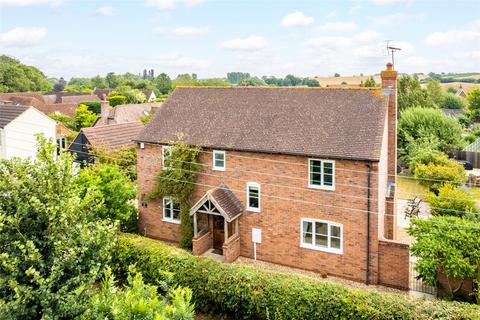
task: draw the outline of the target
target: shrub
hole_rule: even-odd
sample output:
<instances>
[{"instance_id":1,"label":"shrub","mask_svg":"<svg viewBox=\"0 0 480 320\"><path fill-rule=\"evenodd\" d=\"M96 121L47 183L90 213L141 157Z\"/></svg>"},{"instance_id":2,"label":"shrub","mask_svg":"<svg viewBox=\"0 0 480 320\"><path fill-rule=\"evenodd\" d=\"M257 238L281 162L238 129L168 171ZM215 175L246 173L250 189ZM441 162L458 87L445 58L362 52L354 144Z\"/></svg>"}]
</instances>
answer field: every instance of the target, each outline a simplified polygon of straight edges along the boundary
<instances>
[{"instance_id":1,"label":"shrub","mask_svg":"<svg viewBox=\"0 0 480 320\"><path fill-rule=\"evenodd\" d=\"M143 281L141 273L130 272L127 280L128 286L122 289L117 287L113 276L108 268L103 279L99 292L92 297L91 304L86 314L83 315L82 319L109 319L113 320L136 319L171 319L194 320L194 307L191 301L192 294L190 290L181 288L171 289L167 289L167 298L163 298L158 295L158 290L157 286L151 285L146 285Z\"/></svg>"},{"instance_id":2,"label":"shrub","mask_svg":"<svg viewBox=\"0 0 480 320\"><path fill-rule=\"evenodd\" d=\"M449 155L463 146L462 132L462 128L456 119L445 116L440 110L429 108L415 108L407 108L402 113L398 123L398 153L400 157L404 157L408 155L410 145L431 137L435 137L439 140L438 149L442 152Z\"/></svg>"},{"instance_id":3,"label":"shrub","mask_svg":"<svg viewBox=\"0 0 480 320\"><path fill-rule=\"evenodd\" d=\"M409 149L408 154L406 157L406 161L410 170L414 175L416 167L420 164L428 165L429 164L445 165L448 164L448 159L445 154L438 150L438 139L434 137L428 139L422 139L416 143L409 144Z\"/></svg>"},{"instance_id":4,"label":"shrub","mask_svg":"<svg viewBox=\"0 0 480 320\"><path fill-rule=\"evenodd\" d=\"M421 184L427 186L432 191L437 194L440 187L445 183L449 182L453 185L457 186L465 182L466 178L463 166L459 164L452 160L447 160L446 164L437 164L431 163L427 165L421 164L417 164L415 171L415 178L417 178Z\"/></svg>"},{"instance_id":5,"label":"shrub","mask_svg":"<svg viewBox=\"0 0 480 320\"><path fill-rule=\"evenodd\" d=\"M138 271L142 272L147 282L156 284L164 272L172 272L174 285L180 285L191 289L197 310L205 312L214 312L231 315L236 319L399 319L480 319L480 310L477 306L454 302L450 302L418 300L401 294L385 293L347 288L343 286L318 281L295 275L275 273L232 264L222 264L209 259L193 256L185 251L154 240L134 235L120 235L117 248L115 265L117 274L125 275L130 264L135 263Z\"/></svg>"},{"instance_id":6,"label":"shrub","mask_svg":"<svg viewBox=\"0 0 480 320\"><path fill-rule=\"evenodd\" d=\"M94 123L98 116L93 113L93 112L89 110L87 106L85 105L80 104L78 108L75 111L75 120L78 131L82 128L89 127Z\"/></svg>"},{"instance_id":7,"label":"shrub","mask_svg":"<svg viewBox=\"0 0 480 320\"><path fill-rule=\"evenodd\" d=\"M445 95L441 103L441 108L452 109L462 109L466 107L466 100L454 94L445 94Z\"/></svg>"},{"instance_id":8,"label":"shrub","mask_svg":"<svg viewBox=\"0 0 480 320\"><path fill-rule=\"evenodd\" d=\"M122 105L127 103L127 99L125 96L119 95L112 95L107 98L110 106L114 107L118 105Z\"/></svg>"},{"instance_id":9,"label":"shrub","mask_svg":"<svg viewBox=\"0 0 480 320\"><path fill-rule=\"evenodd\" d=\"M56 121L60 122L62 124L67 128L70 130L75 131L77 130L77 125L75 119L72 118L66 115L58 114L51 113L50 115L49 113L49 117Z\"/></svg>"},{"instance_id":10,"label":"shrub","mask_svg":"<svg viewBox=\"0 0 480 320\"><path fill-rule=\"evenodd\" d=\"M427 200L430 204L431 210L431 214L435 216L442 216L446 215L453 216L462 217L469 213L476 212L474 200L470 194L449 183L447 183L440 187L438 195L430 192L427 196Z\"/></svg>"},{"instance_id":11,"label":"shrub","mask_svg":"<svg viewBox=\"0 0 480 320\"><path fill-rule=\"evenodd\" d=\"M89 108L87 109L91 111L95 114L98 115L101 113L101 102L97 101L83 101L79 103L85 105Z\"/></svg>"}]
</instances>

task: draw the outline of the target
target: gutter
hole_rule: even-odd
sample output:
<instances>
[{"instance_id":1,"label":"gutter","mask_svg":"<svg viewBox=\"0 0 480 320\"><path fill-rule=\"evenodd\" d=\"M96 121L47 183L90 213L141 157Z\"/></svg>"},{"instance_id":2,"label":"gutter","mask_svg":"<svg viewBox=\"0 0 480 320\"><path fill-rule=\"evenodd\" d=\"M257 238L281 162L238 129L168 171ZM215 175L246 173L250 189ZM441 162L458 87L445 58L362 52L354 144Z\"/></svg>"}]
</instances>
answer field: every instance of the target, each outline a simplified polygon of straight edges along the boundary
<instances>
[{"instance_id":1,"label":"gutter","mask_svg":"<svg viewBox=\"0 0 480 320\"><path fill-rule=\"evenodd\" d=\"M370 259L370 221L371 197L371 193L370 189L371 185L371 164L370 162L366 164L367 168L367 222L366 249L366 267L365 282L368 286L370 281L369 279L370 273L369 267Z\"/></svg>"}]
</instances>

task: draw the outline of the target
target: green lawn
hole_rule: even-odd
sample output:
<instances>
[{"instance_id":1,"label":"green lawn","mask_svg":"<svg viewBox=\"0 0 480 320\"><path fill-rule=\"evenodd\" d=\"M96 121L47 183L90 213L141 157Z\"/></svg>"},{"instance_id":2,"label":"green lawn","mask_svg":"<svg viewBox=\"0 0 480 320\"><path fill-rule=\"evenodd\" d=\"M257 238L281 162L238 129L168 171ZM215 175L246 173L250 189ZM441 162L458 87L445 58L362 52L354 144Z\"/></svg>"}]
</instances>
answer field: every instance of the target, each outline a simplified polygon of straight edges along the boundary
<instances>
[{"instance_id":1,"label":"green lawn","mask_svg":"<svg viewBox=\"0 0 480 320\"><path fill-rule=\"evenodd\" d=\"M398 185L397 190L397 197L400 199L413 199L417 196L423 199L425 195L428 190L427 188L419 184L413 177L409 176L403 176L399 175L397 181Z\"/></svg>"}]
</instances>

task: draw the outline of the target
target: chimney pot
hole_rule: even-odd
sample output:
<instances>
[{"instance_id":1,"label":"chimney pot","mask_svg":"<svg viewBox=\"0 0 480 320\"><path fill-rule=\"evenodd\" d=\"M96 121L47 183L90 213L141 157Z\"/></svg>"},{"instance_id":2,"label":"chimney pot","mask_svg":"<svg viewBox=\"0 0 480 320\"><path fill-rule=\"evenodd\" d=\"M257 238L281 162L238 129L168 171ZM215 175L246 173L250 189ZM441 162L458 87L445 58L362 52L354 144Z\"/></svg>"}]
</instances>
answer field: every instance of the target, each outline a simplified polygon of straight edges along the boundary
<instances>
[{"instance_id":1,"label":"chimney pot","mask_svg":"<svg viewBox=\"0 0 480 320\"><path fill-rule=\"evenodd\" d=\"M387 71L392 71L393 69L393 64L389 62L388 64L387 62L386 68L387 66Z\"/></svg>"}]
</instances>

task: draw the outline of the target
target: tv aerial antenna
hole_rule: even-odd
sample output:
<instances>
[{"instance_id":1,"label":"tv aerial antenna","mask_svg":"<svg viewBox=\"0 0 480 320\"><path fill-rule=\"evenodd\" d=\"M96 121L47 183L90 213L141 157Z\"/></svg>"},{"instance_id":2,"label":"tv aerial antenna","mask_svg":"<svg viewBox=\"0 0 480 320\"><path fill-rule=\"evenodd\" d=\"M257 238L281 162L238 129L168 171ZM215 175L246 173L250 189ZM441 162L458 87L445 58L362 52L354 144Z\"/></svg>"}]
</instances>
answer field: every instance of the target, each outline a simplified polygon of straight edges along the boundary
<instances>
[{"instance_id":1,"label":"tv aerial antenna","mask_svg":"<svg viewBox=\"0 0 480 320\"><path fill-rule=\"evenodd\" d=\"M391 56L391 60L393 68L394 68L395 63L393 62L395 61L394 58L395 58L394 56L396 51L400 51L401 49L402 48L395 47L390 45L390 42L394 41L392 40L386 40L386 46L388 54L392 55Z\"/></svg>"}]
</instances>

